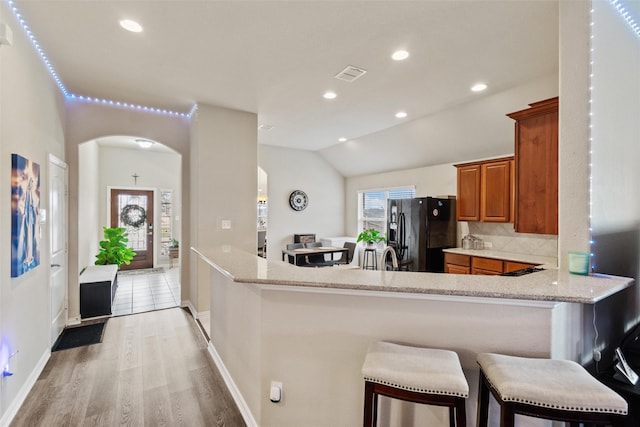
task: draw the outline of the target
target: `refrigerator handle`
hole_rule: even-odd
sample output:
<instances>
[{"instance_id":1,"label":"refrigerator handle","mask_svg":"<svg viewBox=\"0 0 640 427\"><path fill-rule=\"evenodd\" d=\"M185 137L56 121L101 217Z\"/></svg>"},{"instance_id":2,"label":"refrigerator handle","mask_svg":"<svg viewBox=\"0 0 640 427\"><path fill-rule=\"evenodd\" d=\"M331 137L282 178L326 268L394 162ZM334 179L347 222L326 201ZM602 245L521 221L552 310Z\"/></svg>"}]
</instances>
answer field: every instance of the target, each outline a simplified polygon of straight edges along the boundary
<instances>
[{"instance_id":1,"label":"refrigerator handle","mask_svg":"<svg viewBox=\"0 0 640 427\"><path fill-rule=\"evenodd\" d=\"M398 217L398 236L397 240L398 244L398 255L399 261L403 259L406 244L405 235L405 215L402 211Z\"/></svg>"}]
</instances>

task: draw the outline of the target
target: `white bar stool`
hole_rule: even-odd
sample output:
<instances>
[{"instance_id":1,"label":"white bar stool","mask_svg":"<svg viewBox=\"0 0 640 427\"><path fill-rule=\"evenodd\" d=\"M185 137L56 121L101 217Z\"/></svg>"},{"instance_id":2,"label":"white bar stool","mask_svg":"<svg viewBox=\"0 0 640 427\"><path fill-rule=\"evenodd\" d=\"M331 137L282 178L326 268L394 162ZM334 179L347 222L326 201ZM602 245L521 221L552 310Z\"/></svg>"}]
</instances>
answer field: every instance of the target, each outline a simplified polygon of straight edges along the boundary
<instances>
[{"instance_id":1,"label":"white bar stool","mask_svg":"<svg viewBox=\"0 0 640 427\"><path fill-rule=\"evenodd\" d=\"M623 427L628 408L627 402L623 398L590 375L582 366L573 361L563 360L528 358L489 353L481 353L476 357L480 368L478 403L478 427L487 427L488 417L489 391L501 406L500 427L513 427L515 413L544 419L569 422L572 427L576 427L581 423L588 423Z\"/></svg>"},{"instance_id":2,"label":"white bar stool","mask_svg":"<svg viewBox=\"0 0 640 427\"><path fill-rule=\"evenodd\" d=\"M385 342L377 342L370 345L361 371L365 380L364 413L364 427L376 427L378 395L381 395L410 402L449 407L450 427L466 427L465 401L469 393L469 387L461 367L458 356L455 352L447 350L413 347Z\"/></svg>"}]
</instances>

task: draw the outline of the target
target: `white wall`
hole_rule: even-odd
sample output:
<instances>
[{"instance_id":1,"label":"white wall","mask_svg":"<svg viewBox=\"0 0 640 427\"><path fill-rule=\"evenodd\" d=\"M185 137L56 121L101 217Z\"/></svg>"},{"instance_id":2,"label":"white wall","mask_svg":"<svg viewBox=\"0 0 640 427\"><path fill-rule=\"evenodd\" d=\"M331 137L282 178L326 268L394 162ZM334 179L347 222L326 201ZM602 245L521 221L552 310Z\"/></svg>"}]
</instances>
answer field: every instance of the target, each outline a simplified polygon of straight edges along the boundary
<instances>
[{"instance_id":1,"label":"white wall","mask_svg":"<svg viewBox=\"0 0 640 427\"><path fill-rule=\"evenodd\" d=\"M257 245L256 218L257 186L257 118L255 114L199 103L196 115L192 118L191 131L191 158L189 182L191 186L192 196L190 207L191 222L190 237L192 245L199 247L231 245L244 250L255 253ZM209 311L209 275L207 269L194 256L189 266L196 276L191 285L191 300L197 312ZM230 221L230 229L222 229L222 221Z\"/></svg>"},{"instance_id":2,"label":"white wall","mask_svg":"<svg viewBox=\"0 0 640 427\"><path fill-rule=\"evenodd\" d=\"M558 211L558 264L561 269L567 269L567 251L589 251L589 122L589 62L590 2L584 2L560 2L560 32L559 36L560 68L559 132Z\"/></svg>"},{"instance_id":3,"label":"white wall","mask_svg":"<svg viewBox=\"0 0 640 427\"><path fill-rule=\"evenodd\" d=\"M294 233L315 233L318 240L322 237L342 236L345 232L344 221L345 205L345 182L343 177L317 153L271 146L261 145L259 149L259 163L268 175L268 205L267 258L273 260L282 260L281 251L287 243L292 243ZM291 192L298 189L304 191L309 199L307 208L302 211L293 211L289 205L289 196Z\"/></svg>"},{"instance_id":4,"label":"white wall","mask_svg":"<svg viewBox=\"0 0 640 427\"><path fill-rule=\"evenodd\" d=\"M0 366L4 367L9 352L20 351L10 360L9 369L15 375L3 379L0 388L0 425L6 425L29 390L47 359L50 351L50 298L49 294L50 256L48 223L41 228L40 251L40 265L16 279L10 277L11 247L10 243L11 229L11 154L15 153L40 164L40 209L48 209L49 192L48 177L48 153L52 154L61 159L65 159L64 142L64 121L65 113L61 95L32 46L15 20L5 1L0 3L0 22L8 24L13 33L13 46L0 46L0 198L0 234L3 242L0 247Z\"/></svg>"},{"instance_id":5,"label":"white wall","mask_svg":"<svg viewBox=\"0 0 640 427\"><path fill-rule=\"evenodd\" d=\"M160 253L161 243L160 226L161 204L159 190L173 190L172 206L174 215L173 222L173 237L180 241L180 223L174 218L181 213L180 194L180 174L181 156L174 152L149 151L142 149L116 147L99 145L99 172L98 211L99 225L96 229L96 235L102 240L102 226L110 226L108 221L109 197L108 187L129 188L140 188L156 190L154 202L154 217L151 224L155 224L154 251L156 264ZM138 174L137 183L131 175ZM93 173L90 169L83 176Z\"/></svg>"},{"instance_id":6,"label":"white wall","mask_svg":"<svg viewBox=\"0 0 640 427\"><path fill-rule=\"evenodd\" d=\"M79 173L82 178L78 181L78 198L81 202L78 206L77 228L80 230L101 230L100 213L99 205L100 206L99 161L99 150L96 141L90 141L79 146L78 151L80 169ZM81 269L89 265L93 265L95 260L94 255L98 253L99 242L103 237L97 232L85 232L78 235L78 246L85 249L78 252L78 264Z\"/></svg>"},{"instance_id":7,"label":"white wall","mask_svg":"<svg viewBox=\"0 0 640 427\"><path fill-rule=\"evenodd\" d=\"M592 224L595 243L592 249L595 254L596 271L630 275L638 280L640 267L640 192L637 187L640 182L640 168L638 164L640 157L640 78L640 39L633 33L615 10L607 4L595 1L594 8L597 13L593 28L594 64L593 68L592 171ZM609 252L618 252L613 257Z\"/></svg>"}]
</instances>

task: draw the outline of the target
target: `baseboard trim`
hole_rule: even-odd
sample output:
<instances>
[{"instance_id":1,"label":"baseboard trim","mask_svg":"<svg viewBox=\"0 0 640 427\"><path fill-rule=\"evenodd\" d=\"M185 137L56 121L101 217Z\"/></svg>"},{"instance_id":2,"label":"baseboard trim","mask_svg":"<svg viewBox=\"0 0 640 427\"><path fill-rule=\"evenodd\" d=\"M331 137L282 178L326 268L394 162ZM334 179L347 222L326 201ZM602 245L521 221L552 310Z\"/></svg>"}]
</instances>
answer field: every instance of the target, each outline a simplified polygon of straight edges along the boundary
<instances>
[{"instance_id":1,"label":"baseboard trim","mask_svg":"<svg viewBox=\"0 0 640 427\"><path fill-rule=\"evenodd\" d=\"M9 426L17 414L20 408L24 402L47 363L50 357L51 353L50 349L47 349L43 354L16 396L13 400L0 420L0 426L5 427Z\"/></svg>"},{"instance_id":2,"label":"baseboard trim","mask_svg":"<svg viewBox=\"0 0 640 427\"><path fill-rule=\"evenodd\" d=\"M207 311L202 311L197 313L196 316L197 320L198 319L202 318L202 316L210 315L210 310L205 310Z\"/></svg>"},{"instance_id":3,"label":"baseboard trim","mask_svg":"<svg viewBox=\"0 0 640 427\"><path fill-rule=\"evenodd\" d=\"M259 427L259 425L256 421L248 405L240 392L223 362L212 343L210 341L207 348L210 356L217 367L239 410L244 420L248 427Z\"/></svg>"},{"instance_id":4,"label":"baseboard trim","mask_svg":"<svg viewBox=\"0 0 640 427\"><path fill-rule=\"evenodd\" d=\"M181 306L187 308L190 312L193 318L196 319L197 319L197 311L193 305L190 300L184 300L183 302L182 300Z\"/></svg>"}]
</instances>

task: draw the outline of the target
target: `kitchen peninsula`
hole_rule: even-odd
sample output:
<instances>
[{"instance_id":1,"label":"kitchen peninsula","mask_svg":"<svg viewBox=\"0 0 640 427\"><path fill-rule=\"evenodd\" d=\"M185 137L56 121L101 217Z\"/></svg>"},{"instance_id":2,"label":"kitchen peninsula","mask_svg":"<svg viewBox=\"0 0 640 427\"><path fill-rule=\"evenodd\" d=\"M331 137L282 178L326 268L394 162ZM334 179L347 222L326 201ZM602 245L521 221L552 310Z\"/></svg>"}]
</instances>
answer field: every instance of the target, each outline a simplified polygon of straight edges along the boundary
<instances>
[{"instance_id":1,"label":"kitchen peninsula","mask_svg":"<svg viewBox=\"0 0 640 427\"><path fill-rule=\"evenodd\" d=\"M210 353L222 372L249 425L272 426L352 426L362 424L363 381L360 372L368 345L373 341L385 340L428 347L445 348L458 352L472 392L466 404L469 424L474 425L478 371L475 359L479 352L495 352L517 355L571 359L583 362L593 351L592 326L583 321L583 313L597 303L636 290L631 279L609 276L577 276L555 270L546 270L519 277L474 276L451 274L355 270L338 268L302 269L283 262L269 261L232 247L217 248L192 248L196 255L210 266L211 298ZM446 425L446 410L382 399L379 409L384 425ZM272 380L283 384L283 399L273 404L268 396ZM635 317L636 313L612 310L607 316ZM540 420L527 420L523 425L538 426L549 425Z\"/></svg>"}]
</instances>

